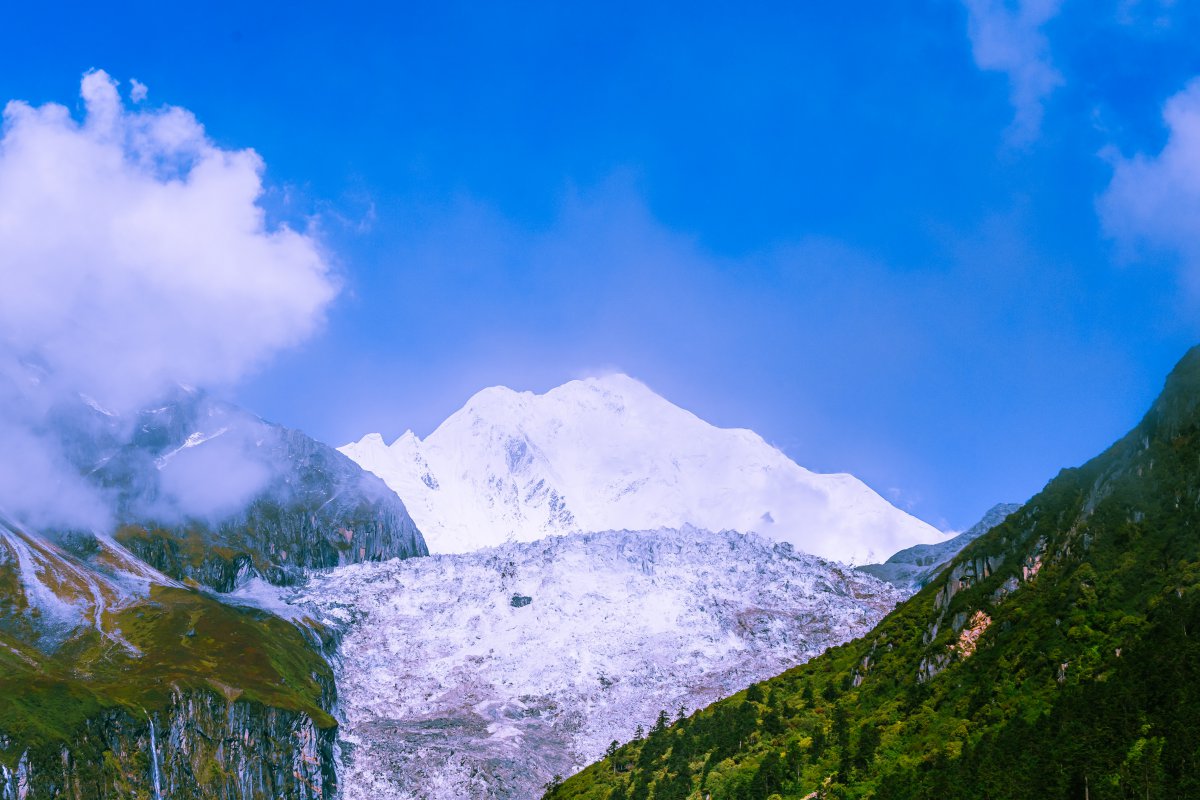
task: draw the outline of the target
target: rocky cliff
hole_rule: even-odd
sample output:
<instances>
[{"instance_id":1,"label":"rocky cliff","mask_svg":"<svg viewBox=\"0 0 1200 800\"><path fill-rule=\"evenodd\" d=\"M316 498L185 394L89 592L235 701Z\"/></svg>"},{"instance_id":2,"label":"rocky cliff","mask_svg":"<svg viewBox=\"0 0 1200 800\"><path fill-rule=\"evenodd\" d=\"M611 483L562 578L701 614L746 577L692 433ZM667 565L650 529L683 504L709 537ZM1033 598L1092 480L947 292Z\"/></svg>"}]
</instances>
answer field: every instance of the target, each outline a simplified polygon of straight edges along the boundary
<instances>
[{"instance_id":1,"label":"rocky cliff","mask_svg":"<svg viewBox=\"0 0 1200 800\"><path fill-rule=\"evenodd\" d=\"M330 640L320 625L301 618L290 621L189 588L150 568L111 538L94 537L86 560L10 520L0 519L0 796L6 800L40 800L44 798L311 798L331 796L335 785L335 692L332 672L320 651Z\"/></svg>"},{"instance_id":2,"label":"rocky cliff","mask_svg":"<svg viewBox=\"0 0 1200 800\"><path fill-rule=\"evenodd\" d=\"M31 743L8 735L0 736L0 797L4 800L142 798L187 800L205 798L293 798L307 800L335 797L334 750L335 728L317 726L309 715L232 699L217 691L176 690L165 707L141 713L125 708L107 709L83 721L69 741Z\"/></svg>"}]
</instances>

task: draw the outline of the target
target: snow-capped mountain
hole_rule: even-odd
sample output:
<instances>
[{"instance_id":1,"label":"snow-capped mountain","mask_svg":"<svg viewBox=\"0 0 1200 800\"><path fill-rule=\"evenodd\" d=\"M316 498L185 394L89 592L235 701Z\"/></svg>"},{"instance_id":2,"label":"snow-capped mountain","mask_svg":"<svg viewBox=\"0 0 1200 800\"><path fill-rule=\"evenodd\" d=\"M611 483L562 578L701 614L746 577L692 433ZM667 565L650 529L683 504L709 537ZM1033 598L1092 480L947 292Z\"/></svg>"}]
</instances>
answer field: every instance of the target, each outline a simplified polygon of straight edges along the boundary
<instances>
[{"instance_id":1,"label":"snow-capped mountain","mask_svg":"<svg viewBox=\"0 0 1200 800\"><path fill-rule=\"evenodd\" d=\"M632 533L626 531L555 536L531 543L513 543L472 553L354 565L315 575L289 598L297 614L307 614L342 633L336 667L345 761L340 780L347 800L534 799L552 774L566 775L599 757L612 740L630 740L639 724L649 729L659 711L695 710L866 632L905 595L871 576L751 535L690 529Z\"/></svg>"},{"instance_id":2,"label":"snow-capped mountain","mask_svg":"<svg viewBox=\"0 0 1200 800\"><path fill-rule=\"evenodd\" d=\"M409 431L389 445L374 433L340 450L381 478L401 496L433 553L460 553L509 541L531 541L547 535L579 531L694 526L714 530L752 531L819 556L854 563L876 560L913 545L940 541L946 535L895 507L851 474L818 474L801 467L751 430L718 428L677 407L632 378L619 374L573 381L541 395L498 387L481 390L423 441Z\"/></svg>"}]
</instances>

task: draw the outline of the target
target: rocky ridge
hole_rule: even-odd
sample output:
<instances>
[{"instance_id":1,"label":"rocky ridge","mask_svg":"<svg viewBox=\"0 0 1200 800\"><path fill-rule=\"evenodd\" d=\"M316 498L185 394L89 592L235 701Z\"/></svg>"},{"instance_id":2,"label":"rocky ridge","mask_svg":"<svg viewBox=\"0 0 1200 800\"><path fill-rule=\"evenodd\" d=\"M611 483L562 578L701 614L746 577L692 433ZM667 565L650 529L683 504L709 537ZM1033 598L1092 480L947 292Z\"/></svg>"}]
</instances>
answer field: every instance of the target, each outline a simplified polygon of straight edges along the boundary
<instances>
[{"instance_id":1,"label":"rocky ridge","mask_svg":"<svg viewBox=\"0 0 1200 800\"><path fill-rule=\"evenodd\" d=\"M76 441L71 450L76 466L110 499L118 525L116 538L145 561L172 578L190 580L226 593L256 574L276 584L298 581L307 569L327 569L341 564L427 554L424 540L399 497L382 482L337 451L301 433L265 421L241 409L195 390L181 389L159 407L142 411L132 419L119 419L92 405L60 414L59 427Z\"/></svg>"}]
</instances>

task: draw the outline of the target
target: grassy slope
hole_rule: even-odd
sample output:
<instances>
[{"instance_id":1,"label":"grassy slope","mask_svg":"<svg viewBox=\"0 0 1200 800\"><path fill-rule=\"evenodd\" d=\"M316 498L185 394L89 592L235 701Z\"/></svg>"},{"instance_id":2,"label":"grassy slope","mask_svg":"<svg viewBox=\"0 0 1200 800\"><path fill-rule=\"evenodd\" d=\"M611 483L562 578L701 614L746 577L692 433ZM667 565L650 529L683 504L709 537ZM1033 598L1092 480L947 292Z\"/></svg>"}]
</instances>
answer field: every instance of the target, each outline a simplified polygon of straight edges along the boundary
<instances>
[{"instance_id":1,"label":"grassy slope","mask_svg":"<svg viewBox=\"0 0 1200 800\"><path fill-rule=\"evenodd\" d=\"M172 689L202 689L268 706L307 713L321 728L336 724L323 708L321 680L332 681L330 668L296 626L262 611L232 607L193 590L154 586L150 598L109 615L105 628L116 627L143 655L135 656L89 627L51 654L42 654L11 634L0 636L0 730L22 747L73 741L87 720L111 709L123 709L138 717L168 705ZM7 753L16 757L17 747Z\"/></svg>"},{"instance_id":2,"label":"grassy slope","mask_svg":"<svg viewBox=\"0 0 1200 800\"><path fill-rule=\"evenodd\" d=\"M1200 796L1200 414L1200 351L1192 351L1177 367L1155 407L1132 433L1082 468L1064 471L1024 508L962 552L945 572L866 636L625 747L550 793L560 798L756 798L805 796L902 798L1151 797ZM990 619L973 653L957 644L979 611Z\"/></svg>"}]
</instances>

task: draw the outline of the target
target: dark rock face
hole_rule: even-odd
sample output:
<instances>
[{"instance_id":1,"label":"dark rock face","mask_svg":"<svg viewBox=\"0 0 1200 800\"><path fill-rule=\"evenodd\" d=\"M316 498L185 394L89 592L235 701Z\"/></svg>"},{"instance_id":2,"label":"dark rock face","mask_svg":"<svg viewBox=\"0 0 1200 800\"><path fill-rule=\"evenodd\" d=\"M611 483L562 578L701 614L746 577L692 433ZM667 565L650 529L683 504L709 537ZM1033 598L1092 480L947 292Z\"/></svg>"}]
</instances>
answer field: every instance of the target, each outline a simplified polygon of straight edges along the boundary
<instances>
[{"instance_id":1,"label":"dark rock face","mask_svg":"<svg viewBox=\"0 0 1200 800\"><path fill-rule=\"evenodd\" d=\"M75 462L103 491L111 494L120 524L116 538L146 562L173 578L186 579L226 592L254 573L279 586L294 583L306 569L324 569L347 563L427 555L426 544L400 499L383 482L331 447L199 393L182 391L161 408L141 412L133 422L104 418L97 412L68 420L65 427L76 429Z\"/></svg>"},{"instance_id":2,"label":"dark rock face","mask_svg":"<svg viewBox=\"0 0 1200 800\"><path fill-rule=\"evenodd\" d=\"M525 607L533 602L531 597L518 594L514 594L510 601L510 605L515 608Z\"/></svg>"},{"instance_id":3,"label":"dark rock face","mask_svg":"<svg viewBox=\"0 0 1200 800\"><path fill-rule=\"evenodd\" d=\"M90 719L79 736L68 744L54 743L22 749L5 737L0 737L0 797L15 800L101 800L121 798L291 798L313 800L335 796L334 757L335 728L321 729L305 714L228 699L213 692L175 692L169 708L140 718L116 709Z\"/></svg>"}]
</instances>

